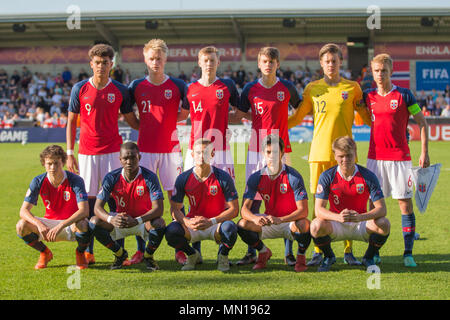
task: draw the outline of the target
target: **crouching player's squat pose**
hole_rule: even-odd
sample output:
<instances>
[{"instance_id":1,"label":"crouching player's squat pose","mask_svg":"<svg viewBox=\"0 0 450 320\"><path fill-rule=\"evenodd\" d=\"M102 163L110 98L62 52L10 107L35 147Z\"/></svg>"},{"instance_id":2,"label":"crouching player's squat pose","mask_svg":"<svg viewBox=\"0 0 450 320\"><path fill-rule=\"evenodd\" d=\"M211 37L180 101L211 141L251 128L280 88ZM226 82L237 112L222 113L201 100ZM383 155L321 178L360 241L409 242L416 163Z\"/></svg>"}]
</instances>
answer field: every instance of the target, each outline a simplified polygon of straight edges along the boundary
<instances>
[{"instance_id":1,"label":"crouching player's squat pose","mask_svg":"<svg viewBox=\"0 0 450 320\"><path fill-rule=\"evenodd\" d=\"M263 244L262 240L270 238L283 238L291 240L297 240L299 245L295 268L295 272L301 272L306 270L305 252L311 241L311 236L309 231L308 208L308 199L302 176L293 168L282 164L282 159L284 155L284 141L276 135L268 135L263 143L263 152L266 164L264 168L254 173L249 177L241 211L242 218L238 224L238 233L245 243L259 251L258 258L253 270L264 269L273 252ZM260 193L265 203L266 214L253 214L251 210L252 204L257 193Z\"/></svg>"},{"instance_id":2,"label":"crouching player's squat pose","mask_svg":"<svg viewBox=\"0 0 450 320\"><path fill-rule=\"evenodd\" d=\"M48 263L53 257L52 253L42 240L50 242L61 241L78 241L78 246L76 250L76 260L77 268L84 269L88 266L84 253L91 240L91 235L89 231L87 218L89 213L88 198L83 179L77 175L63 170L67 157L66 152L59 146L53 145L45 148L40 155L41 164L45 167L46 172L34 178L30 184L20 211L20 219L16 226L17 234L30 246L40 252L40 257L34 269L46 268ZM44 218L36 217L31 213L31 209L36 206L39 194L42 198L45 208Z\"/></svg>"},{"instance_id":3,"label":"crouching player's squat pose","mask_svg":"<svg viewBox=\"0 0 450 320\"><path fill-rule=\"evenodd\" d=\"M185 271L195 269L195 265L200 262L201 256L199 252L190 246L189 242L193 243L203 240L213 240L220 244L218 258L218 270L225 271L230 270L228 255L237 240L237 228L232 219L238 215L239 208L238 195L232 177L226 172L209 164L214 155L214 149L211 141L202 138L195 141L193 147L192 156L194 160L194 167L184 172L177 178L173 195L171 199L171 211L175 221L168 225L166 232L166 238L169 245L186 253L188 257L186 263L181 269ZM185 194L188 198L190 205L189 213L185 216L181 211Z\"/></svg>"},{"instance_id":4,"label":"crouching player's squat pose","mask_svg":"<svg viewBox=\"0 0 450 320\"><path fill-rule=\"evenodd\" d=\"M316 218L311 222L311 234L315 243L324 253L325 257L317 271L329 271L336 259L331 247L331 241L356 240L368 242L369 246L362 260L363 264L367 267L375 264L373 258L375 254L387 240L390 230L390 224L386 217L386 207L383 194L375 174L366 168L356 164L356 144L350 137L340 137L333 142L332 149L338 165L331 168L322 173L318 182L315 205ZM371 198L374 208L367 212L369 196ZM331 204L327 210L327 202Z\"/></svg>"},{"instance_id":5,"label":"crouching player's squat pose","mask_svg":"<svg viewBox=\"0 0 450 320\"><path fill-rule=\"evenodd\" d=\"M116 259L110 269L120 269L129 255L116 240L122 239L130 235L138 235L148 243L143 257L148 270L154 271L160 269L153 258L153 254L159 246L164 235L165 223L162 218L163 212L163 194L157 176L149 170L138 165L141 157L137 145L132 142L126 142L120 147L120 161L123 168L116 169L106 175L102 184L102 189L97 198L95 206L95 216L91 218L89 225L96 239L114 253ZM108 214L103 207L112 196L116 203L117 212Z\"/></svg>"}]
</instances>

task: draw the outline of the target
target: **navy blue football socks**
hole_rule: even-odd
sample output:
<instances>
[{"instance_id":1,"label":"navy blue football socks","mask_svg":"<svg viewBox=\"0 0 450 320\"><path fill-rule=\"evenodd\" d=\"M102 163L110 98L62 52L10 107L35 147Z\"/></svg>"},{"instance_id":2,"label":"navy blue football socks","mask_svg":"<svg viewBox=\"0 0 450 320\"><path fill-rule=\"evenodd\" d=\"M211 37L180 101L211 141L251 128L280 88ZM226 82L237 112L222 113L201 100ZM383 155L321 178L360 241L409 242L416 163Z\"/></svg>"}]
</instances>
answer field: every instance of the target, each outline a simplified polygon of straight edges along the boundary
<instances>
[{"instance_id":1,"label":"navy blue football socks","mask_svg":"<svg viewBox=\"0 0 450 320\"><path fill-rule=\"evenodd\" d=\"M403 215L402 213L402 226L404 242L405 249L404 252L404 256L413 254L412 253L415 233L415 217L414 212L408 215Z\"/></svg>"},{"instance_id":2,"label":"navy blue football socks","mask_svg":"<svg viewBox=\"0 0 450 320\"><path fill-rule=\"evenodd\" d=\"M219 249L219 253L223 255L227 256L234 245L237 239L237 227L235 223L231 221L226 221L221 224L221 225L219 229L219 233L221 237L221 244Z\"/></svg>"},{"instance_id":3,"label":"navy blue football socks","mask_svg":"<svg viewBox=\"0 0 450 320\"><path fill-rule=\"evenodd\" d=\"M184 229L180 223L175 221L170 223L166 228L165 236L168 244L172 247L180 250L189 255L195 254L195 249L190 246L187 240L184 235Z\"/></svg>"}]
</instances>

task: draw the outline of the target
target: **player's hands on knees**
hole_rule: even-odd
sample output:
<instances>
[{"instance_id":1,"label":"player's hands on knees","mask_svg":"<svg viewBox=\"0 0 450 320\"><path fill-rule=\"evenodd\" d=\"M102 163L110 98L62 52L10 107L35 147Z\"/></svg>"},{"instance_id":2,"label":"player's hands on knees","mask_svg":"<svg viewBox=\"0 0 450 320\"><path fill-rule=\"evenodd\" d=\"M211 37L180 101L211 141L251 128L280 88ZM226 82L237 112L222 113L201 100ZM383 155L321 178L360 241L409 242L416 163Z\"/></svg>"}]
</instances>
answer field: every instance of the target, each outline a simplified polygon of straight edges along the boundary
<instances>
[{"instance_id":1,"label":"player's hands on knees","mask_svg":"<svg viewBox=\"0 0 450 320\"><path fill-rule=\"evenodd\" d=\"M43 238L44 240L48 241L47 234L48 233L50 229L42 223L39 223L35 226L37 227L40 234Z\"/></svg>"},{"instance_id":2,"label":"player's hands on knees","mask_svg":"<svg viewBox=\"0 0 450 320\"><path fill-rule=\"evenodd\" d=\"M208 228L212 226L212 224L210 220L209 219L202 216L197 216L193 218L190 221L192 224L194 228L192 229L197 230L203 230Z\"/></svg>"},{"instance_id":3,"label":"player's hands on knees","mask_svg":"<svg viewBox=\"0 0 450 320\"><path fill-rule=\"evenodd\" d=\"M122 212L118 214L111 219L111 223L114 227L121 228L127 228L127 224L128 218L127 220L128 215L127 214Z\"/></svg>"},{"instance_id":4,"label":"player's hands on knees","mask_svg":"<svg viewBox=\"0 0 450 320\"><path fill-rule=\"evenodd\" d=\"M355 213L357 214L355 211L347 209L343 209L339 215L339 222L343 223L348 222L356 222L355 219Z\"/></svg>"},{"instance_id":5,"label":"player's hands on knees","mask_svg":"<svg viewBox=\"0 0 450 320\"><path fill-rule=\"evenodd\" d=\"M64 226L61 225L63 224L58 224L58 225L49 230L46 236L47 237L47 241L51 242L55 242L56 240L57 235L60 233Z\"/></svg>"},{"instance_id":6,"label":"player's hands on knees","mask_svg":"<svg viewBox=\"0 0 450 320\"><path fill-rule=\"evenodd\" d=\"M70 172L78 174L79 173L78 170L79 169L77 161L74 155L68 155L67 158L67 167Z\"/></svg>"},{"instance_id":7,"label":"player's hands on knees","mask_svg":"<svg viewBox=\"0 0 450 320\"><path fill-rule=\"evenodd\" d=\"M430 166L430 159L428 153L422 153L419 159L419 166L423 168L426 168Z\"/></svg>"},{"instance_id":8,"label":"player's hands on knees","mask_svg":"<svg viewBox=\"0 0 450 320\"><path fill-rule=\"evenodd\" d=\"M254 221L255 224L262 227L263 226L270 226L272 223L268 217L264 215L260 215L262 216L257 216L255 220Z\"/></svg>"},{"instance_id":9,"label":"player's hands on knees","mask_svg":"<svg viewBox=\"0 0 450 320\"><path fill-rule=\"evenodd\" d=\"M280 218L273 216L269 215L268 217L267 215L267 218L270 222L271 224L278 225L282 223L282 220Z\"/></svg>"}]
</instances>

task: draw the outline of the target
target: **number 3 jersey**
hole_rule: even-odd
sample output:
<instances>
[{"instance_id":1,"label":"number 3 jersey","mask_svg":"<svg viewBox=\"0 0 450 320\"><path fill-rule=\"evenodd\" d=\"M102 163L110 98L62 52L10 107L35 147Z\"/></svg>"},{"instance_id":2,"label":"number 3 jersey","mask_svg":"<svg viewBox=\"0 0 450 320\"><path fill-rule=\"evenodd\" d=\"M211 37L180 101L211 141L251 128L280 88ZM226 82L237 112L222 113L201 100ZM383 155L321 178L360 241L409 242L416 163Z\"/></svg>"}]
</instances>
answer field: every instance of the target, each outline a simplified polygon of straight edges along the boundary
<instances>
[{"instance_id":1,"label":"number 3 jersey","mask_svg":"<svg viewBox=\"0 0 450 320\"><path fill-rule=\"evenodd\" d=\"M212 218L221 214L226 208L226 203L239 198L233 181L230 175L221 169L211 166L211 173L205 181L200 181L194 172L194 168L189 169L178 176L175 184L175 188L171 200L177 203L182 203L185 195L188 197L190 206L187 217L191 218L195 216L202 216L208 218Z\"/></svg>"},{"instance_id":2,"label":"number 3 jersey","mask_svg":"<svg viewBox=\"0 0 450 320\"><path fill-rule=\"evenodd\" d=\"M200 138L210 139L214 144L215 151L221 151L230 149L227 136L228 132L228 115L230 106L237 106L239 97L235 84L232 79L227 79L217 78L212 84L207 87L204 86L197 81L190 84L188 88L187 93L182 106L185 110L190 110L191 128L191 134L189 148L192 151L194 141Z\"/></svg>"},{"instance_id":3,"label":"number 3 jersey","mask_svg":"<svg viewBox=\"0 0 450 320\"><path fill-rule=\"evenodd\" d=\"M316 194L316 198L325 200L329 200L330 207L329 210L333 212L338 213L345 209L353 210L361 214L367 212L367 206L369 198L374 202L384 198L378 179L373 172L359 165L356 165L354 174L350 181L345 180L342 176L340 172L339 166L335 166L322 173L319 179Z\"/></svg>"},{"instance_id":4,"label":"number 3 jersey","mask_svg":"<svg viewBox=\"0 0 450 320\"><path fill-rule=\"evenodd\" d=\"M152 207L152 201L163 199L163 194L156 174L149 170L143 167L139 167L139 171L133 181L127 182L124 176L123 168L119 168L108 173L105 177L102 184L102 189L96 198L106 202L112 197L115 200L117 213L125 212L130 216L134 218L141 216L148 212Z\"/></svg>"},{"instance_id":5,"label":"number 3 jersey","mask_svg":"<svg viewBox=\"0 0 450 320\"><path fill-rule=\"evenodd\" d=\"M270 134L278 134L285 144L285 152L292 152L288 132L288 119L289 103L293 108L297 108L301 101L297 91L293 84L289 81L277 78L277 82L270 88L267 88L262 85L260 80L256 80L247 84L244 88L240 99L239 110L246 113L251 109L252 119L252 131L249 144L249 151L256 152L260 152L263 139Z\"/></svg>"},{"instance_id":6,"label":"number 3 jersey","mask_svg":"<svg viewBox=\"0 0 450 320\"><path fill-rule=\"evenodd\" d=\"M59 186L54 187L49 180L46 173L36 176L32 181L26 194L24 201L28 202L36 206L39 195L41 196L45 209L45 213L44 218L55 220L65 220L72 216L78 209L78 202L88 201L88 196L86 192L83 179L79 176L68 171L64 171L64 177Z\"/></svg>"},{"instance_id":7,"label":"number 3 jersey","mask_svg":"<svg viewBox=\"0 0 450 320\"><path fill-rule=\"evenodd\" d=\"M133 112L127 87L119 82L110 79L107 85L101 90L96 89L92 83L92 78L76 83L72 89L68 111L79 114L80 120L79 154L87 155L98 155L119 152L122 142L122 138L119 134L118 125L119 110L122 114Z\"/></svg>"}]
</instances>

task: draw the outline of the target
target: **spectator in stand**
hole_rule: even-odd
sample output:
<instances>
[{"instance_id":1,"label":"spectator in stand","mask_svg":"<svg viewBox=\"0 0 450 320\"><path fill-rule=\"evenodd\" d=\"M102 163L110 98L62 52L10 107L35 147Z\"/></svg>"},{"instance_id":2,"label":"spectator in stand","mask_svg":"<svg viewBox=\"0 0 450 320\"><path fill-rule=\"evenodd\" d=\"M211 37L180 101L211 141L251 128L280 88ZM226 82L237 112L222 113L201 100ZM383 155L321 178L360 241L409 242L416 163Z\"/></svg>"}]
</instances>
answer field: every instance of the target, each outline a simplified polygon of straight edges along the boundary
<instances>
[{"instance_id":1,"label":"spectator in stand","mask_svg":"<svg viewBox=\"0 0 450 320\"><path fill-rule=\"evenodd\" d=\"M68 67L64 67L64 72L63 70L62 76L61 74L64 83L70 83L70 82L72 79L72 74Z\"/></svg>"},{"instance_id":2,"label":"spectator in stand","mask_svg":"<svg viewBox=\"0 0 450 320\"><path fill-rule=\"evenodd\" d=\"M54 115L55 113L59 116L61 113L61 104L60 102L56 102L58 103L54 103L51 107L50 110L50 114Z\"/></svg>"},{"instance_id":3,"label":"spectator in stand","mask_svg":"<svg viewBox=\"0 0 450 320\"><path fill-rule=\"evenodd\" d=\"M0 119L3 119L4 115L9 111L9 108L6 101L4 102L0 105Z\"/></svg>"},{"instance_id":4,"label":"spectator in stand","mask_svg":"<svg viewBox=\"0 0 450 320\"><path fill-rule=\"evenodd\" d=\"M433 114L434 110L434 101L432 95L428 95L427 98L426 110L427 109L429 111L430 115Z\"/></svg>"},{"instance_id":5,"label":"spectator in stand","mask_svg":"<svg viewBox=\"0 0 450 320\"><path fill-rule=\"evenodd\" d=\"M49 112L45 112L44 117L44 121L40 123L43 128L52 128L53 126L53 121L52 117L51 117Z\"/></svg>"},{"instance_id":6,"label":"spectator in stand","mask_svg":"<svg viewBox=\"0 0 450 320\"><path fill-rule=\"evenodd\" d=\"M421 90L419 95L417 97L417 102L421 108L422 108L422 107L427 105L427 96L424 90Z\"/></svg>"},{"instance_id":7,"label":"spectator in stand","mask_svg":"<svg viewBox=\"0 0 450 320\"><path fill-rule=\"evenodd\" d=\"M59 85L57 84L61 85L65 82L64 81L62 77L61 73L58 73L54 80L55 80L56 84Z\"/></svg>"},{"instance_id":8,"label":"spectator in stand","mask_svg":"<svg viewBox=\"0 0 450 320\"><path fill-rule=\"evenodd\" d=\"M442 111L441 116L442 117L450 117L450 104L447 104L444 110Z\"/></svg>"},{"instance_id":9,"label":"spectator in stand","mask_svg":"<svg viewBox=\"0 0 450 320\"><path fill-rule=\"evenodd\" d=\"M242 64L236 74L237 79L236 80L238 81L234 81L238 84L239 84L242 88L245 83L246 76L246 72L243 65Z\"/></svg>"},{"instance_id":10,"label":"spectator in stand","mask_svg":"<svg viewBox=\"0 0 450 320\"><path fill-rule=\"evenodd\" d=\"M185 82L187 82L187 80L188 80L186 75L185 74L183 70L181 70L179 76L177 77Z\"/></svg>"},{"instance_id":11,"label":"spectator in stand","mask_svg":"<svg viewBox=\"0 0 450 320\"><path fill-rule=\"evenodd\" d=\"M26 117L26 116L28 109L26 105L24 104L26 103L21 103L19 108L18 109L17 113L19 118L21 119L25 119Z\"/></svg>"},{"instance_id":12,"label":"spectator in stand","mask_svg":"<svg viewBox=\"0 0 450 320\"><path fill-rule=\"evenodd\" d=\"M89 78L89 74L86 72L84 68L83 67L80 71L79 75L78 76L78 81L81 81Z\"/></svg>"},{"instance_id":13,"label":"spectator in stand","mask_svg":"<svg viewBox=\"0 0 450 320\"><path fill-rule=\"evenodd\" d=\"M126 68L125 75L125 83L127 86L131 83L132 79L130 71L127 69Z\"/></svg>"},{"instance_id":14,"label":"spectator in stand","mask_svg":"<svg viewBox=\"0 0 450 320\"><path fill-rule=\"evenodd\" d=\"M53 103L53 104L57 104L62 102L63 97L60 92L59 89L58 91L54 91L53 95L52 95L51 99Z\"/></svg>"},{"instance_id":15,"label":"spectator in stand","mask_svg":"<svg viewBox=\"0 0 450 320\"><path fill-rule=\"evenodd\" d=\"M45 79L43 74L39 74L37 81L36 81L38 89L42 88L46 88L46 79Z\"/></svg>"},{"instance_id":16,"label":"spectator in stand","mask_svg":"<svg viewBox=\"0 0 450 320\"><path fill-rule=\"evenodd\" d=\"M21 78L18 71L14 69L13 74L11 77L11 83L9 84L18 85L21 79Z\"/></svg>"},{"instance_id":17,"label":"spectator in stand","mask_svg":"<svg viewBox=\"0 0 450 320\"><path fill-rule=\"evenodd\" d=\"M59 120L59 127L64 128L66 127L67 123L67 114L65 113L61 113Z\"/></svg>"},{"instance_id":18,"label":"spectator in stand","mask_svg":"<svg viewBox=\"0 0 450 320\"><path fill-rule=\"evenodd\" d=\"M36 105L34 104L32 104L28 109L26 114L26 118L30 120L35 120L35 116L37 111Z\"/></svg>"},{"instance_id":19,"label":"spectator in stand","mask_svg":"<svg viewBox=\"0 0 450 320\"><path fill-rule=\"evenodd\" d=\"M123 83L124 73L120 66L118 65L117 65L114 70L113 75L113 79L121 83Z\"/></svg>"},{"instance_id":20,"label":"spectator in stand","mask_svg":"<svg viewBox=\"0 0 450 320\"><path fill-rule=\"evenodd\" d=\"M15 122L13 114L8 111L4 116L3 119L3 126L5 129L9 129L15 126Z\"/></svg>"},{"instance_id":21,"label":"spectator in stand","mask_svg":"<svg viewBox=\"0 0 450 320\"><path fill-rule=\"evenodd\" d=\"M22 88L27 88L28 85L32 78L32 74L26 66L25 65L22 69L22 77L21 84Z\"/></svg>"},{"instance_id":22,"label":"spectator in stand","mask_svg":"<svg viewBox=\"0 0 450 320\"><path fill-rule=\"evenodd\" d=\"M423 108L422 106L422 114L423 112L424 116L428 117L426 116L430 116L430 114L431 114L429 110L424 106Z\"/></svg>"},{"instance_id":23,"label":"spectator in stand","mask_svg":"<svg viewBox=\"0 0 450 320\"><path fill-rule=\"evenodd\" d=\"M47 73L46 81L46 85L47 89L54 89L56 85L55 77L54 77L49 73Z\"/></svg>"},{"instance_id":24,"label":"spectator in stand","mask_svg":"<svg viewBox=\"0 0 450 320\"><path fill-rule=\"evenodd\" d=\"M436 116L440 116L442 112L442 106L440 102L436 101L435 106L434 112L433 115Z\"/></svg>"},{"instance_id":25,"label":"spectator in stand","mask_svg":"<svg viewBox=\"0 0 450 320\"><path fill-rule=\"evenodd\" d=\"M1 82L6 81L6 83L8 79L8 75L4 69L0 69L0 83L3 83Z\"/></svg>"},{"instance_id":26,"label":"spectator in stand","mask_svg":"<svg viewBox=\"0 0 450 320\"><path fill-rule=\"evenodd\" d=\"M445 99L442 93L440 92L438 92L438 95L435 101L435 104L439 103L440 106L442 106L446 104Z\"/></svg>"},{"instance_id":27,"label":"spectator in stand","mask_svg":"<svg viewBox=\"0 0 450 320\"><path fill-rule=\"evenodd\" d=\"M37 107L36 112L35 118L38 123L39 126L43 126L43 125L45 118L44 109L41 107Z\"/></svg>"}]
</instances>

